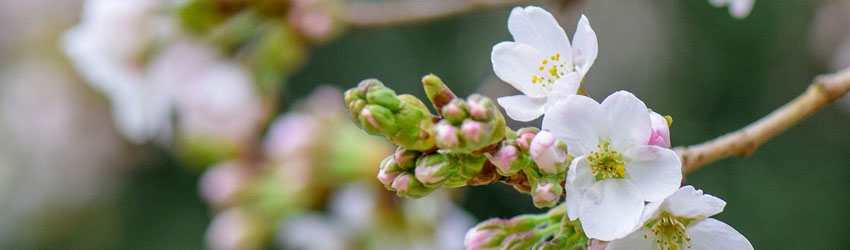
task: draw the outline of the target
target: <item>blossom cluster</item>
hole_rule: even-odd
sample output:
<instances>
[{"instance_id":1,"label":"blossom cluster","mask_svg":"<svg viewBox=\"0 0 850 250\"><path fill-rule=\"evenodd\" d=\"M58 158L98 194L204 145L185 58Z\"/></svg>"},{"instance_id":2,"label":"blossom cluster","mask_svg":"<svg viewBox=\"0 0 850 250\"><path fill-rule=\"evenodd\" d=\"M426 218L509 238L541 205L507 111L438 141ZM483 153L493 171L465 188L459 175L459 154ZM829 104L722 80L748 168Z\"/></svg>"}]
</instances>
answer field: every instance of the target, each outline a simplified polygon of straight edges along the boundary
<instances>
[{"instance_id":1,"label":"blossom cluster","mask_svg":"<svg viewBox=\"0 0 850 250\"><path fill-rule=\"evenodd\" d=\"M553 208L546 217L522 216L509 220L492 219L467 231L465 246L470 249L581 249L606 247L612 249L753 249L745 237L724 223L708 218L722 211L726 203L691 186L681 187L683 178L681 158L671 149L670 133L671 117L656 113L629 91L617 91L598 102L587 95L582 86L598 54L597 36L586 16L580 18L572 43L553 15L538 6L513 8L508 19L508 29L515 40L495 44L491 54L492 69L500 79L519 90L523 94L498 98L508 117L518 121L531 121L543 116L541 128L530 127L513 130L507 127L501 115L486 97L474 94L465 100L455 96L441 80L432 75L422 78L425 92L438 114L431 114L421 100L409 95L399 95L376 80L366 80L346 92L346 105L356 124L371 134L383 136L400 148L382 162L377 178L390 190L411 198L423 197L439 187L449 188L502 181L532 195L535 206ZM554 223L549 219L553 214L561 214Z\"/></svg>"},{"instance_id":2,"label":"blossom cluster","mask_svg":"<svg viewBox=\"0 0 850 250\"><path fill-rule=\"evenodd\" d=\"M565 33L551 14L540 8L532 6L524 8L518 7L512 11L507 25L516 42L500 42L492 50L493 69L501 79L522 91L525 97L506 97L520 102L500 101L512 119L529 120L543 114L542 129L549 132L567 145L567 153L572 157L565 181L566 199L566 221L578 221L587 238L610 242L607 249L753 249L748 241L736 231L722 222L706 218L721 212L726 202L688 186L679 188L682 181L681 160L670 148L669 131L670 120L648 109L642 101L629 92L618 91L608 96L601 103L577 92L582 80L595 59L597 52L596 36L586 17L582 16L574 38L575 45L571 48ZM480 228L474 228L468 234L469 248L480 249L476 244ZM545 102L535 99L545 96Z\"/></svg>"}]
</instances>

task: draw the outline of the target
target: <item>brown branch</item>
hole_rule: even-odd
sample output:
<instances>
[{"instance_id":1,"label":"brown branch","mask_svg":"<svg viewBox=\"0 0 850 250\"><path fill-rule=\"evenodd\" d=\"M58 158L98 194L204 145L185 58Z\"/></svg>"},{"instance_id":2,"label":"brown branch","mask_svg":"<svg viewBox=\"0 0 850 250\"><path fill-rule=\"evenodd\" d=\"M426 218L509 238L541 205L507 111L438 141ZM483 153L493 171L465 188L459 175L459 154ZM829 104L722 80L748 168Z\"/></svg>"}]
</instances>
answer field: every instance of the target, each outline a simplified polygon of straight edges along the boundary
<instances>
[{"instance_id":1,"label":"brown branch","mask_svg":"<svg viewBox=\"0 0 850 250\"><path fill-rule=\"evenodd\" d=\"M819 76L814 81L803 94L759 120L741 129L706 142L697 145L680 147L674 149L682 159L683 166L682 173L687 174L696 170L703 166L730 156L749 156L761 145L770 139L802 121L839 97L850 91L850 67L837 73Z\"/></svg>"},{"instance_id":2,"label":"brown branch","mask_svg":"<svg viewBox=\"0 0 850 250\"><path fill-rule=\"evenodd\" d=\"M346 4L345 8L345 12L342 17L350 26L365 28L377 27L431 20L459 15L470 12L483 9L520 5L541 1L525 0L422 0L418 1L412 0L400 0L402 1L378 2L363 2L357 1Z\"/></svg>"}]
</instances>

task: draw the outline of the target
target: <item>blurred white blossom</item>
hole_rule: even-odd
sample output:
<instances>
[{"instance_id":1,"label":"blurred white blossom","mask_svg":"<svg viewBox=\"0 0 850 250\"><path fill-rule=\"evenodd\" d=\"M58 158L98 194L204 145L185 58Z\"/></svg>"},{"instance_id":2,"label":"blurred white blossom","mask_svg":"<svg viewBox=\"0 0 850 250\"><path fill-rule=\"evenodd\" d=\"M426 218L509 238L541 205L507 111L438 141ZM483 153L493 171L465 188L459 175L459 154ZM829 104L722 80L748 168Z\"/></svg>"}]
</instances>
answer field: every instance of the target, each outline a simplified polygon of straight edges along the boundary
<instances>
[{"instance_id":1,"label":"blurred white blossom","mask_svg":"<svg viewBox=\"0 0 850 250\"><path fill-rule=\"evenodd\" d=\"M709 3L716 7L721 7L728 6L730 15L738 19L742 19L748 16L752 10L755 0L709 0Z\"/></svg>"},{"instance_id":2,"label":"blurred white blossom","mask_svg":"<svg viewBox=\"0 0 850 250\"><path fill-rule=\"evenodd\" d=\"M80 23L66 33L62 40L62 46L78 70L93 87L106 94L112 105L113 118L119 130L129 140L138 143L143 142L155 137L166 137L170 135L169 126L169 114L170 98L173 93L172 87L159 82L152 82L147 79L146 64L154 46L173 33L172 21L157 13L162 1L152 0L89 0L84 3Z\"/></svg>"},{"instance_id":3,"label":"blurred white blossom","mask_svg":"<svg viewBox=\"0 0 850 250\"><path fill-rule=\"evenodd\" d=\"M463 233L474 224L473 219L465 212L452 203L444 192L436 192L421 199L404 199L400 211L404 220L402 228L394 228L399 225L385 225L386 221L393 217L383 218L391 208L385 208L378 205L387 205L378 192L385 192L379 186L363 183L353 183L343 187L334 193L329 202L329 214L324 216L317 213L302 214L286 220L282 225L278 233L278 239L283 246L294 249L316 250L357 249L358 244L367 244L366 249L463 249Z\"/></svg>"},{"instance_id":4,"label":"blurred white blossom","mask_svg":"<svg viewBox=\"0 0 850 250\"><path fill-rule=\"evenodd\" d=\"M141 143L155 139L161 142L168 142L173 133L171 125L176 123L179 134L191 138L212 138L229 142L239 142L253 133L264 112L254 86L251 73L241 65L223 57L212 47L185 37L179 31L175 20L169 14L171 0L90 0L85 3L80 23L65 34L61 45L78 70L92 86L106 95L111 102L113 118L119 130L130 142Z\"/></svg>"}]
</instances>

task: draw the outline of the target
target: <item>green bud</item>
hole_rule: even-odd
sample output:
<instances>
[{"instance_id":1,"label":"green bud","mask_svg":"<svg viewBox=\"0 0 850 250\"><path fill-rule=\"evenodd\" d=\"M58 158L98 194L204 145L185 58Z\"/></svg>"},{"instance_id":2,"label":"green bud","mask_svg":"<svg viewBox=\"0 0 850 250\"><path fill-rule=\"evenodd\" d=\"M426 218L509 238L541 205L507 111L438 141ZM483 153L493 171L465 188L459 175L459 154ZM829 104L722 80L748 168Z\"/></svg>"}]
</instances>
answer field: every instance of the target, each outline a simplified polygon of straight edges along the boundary
<instances>
[{"instance_id":1,"label":"green bud","mask_svg":"<svg viewBox=\"0 0 850 250\"><path fill-rule=\"evenodd\" d=\"M455 98L442 108L441 114L444 119L454 124L460 124L463 120L467 118L467 113L468 107L465 101L459 98Z\"/></svg>"},{"instance_id":2,"label":"green bud","mask_svg":"<svg viewBox=\"0 0 850 250\"><path fill-rule=\"evenodd\" d=\"M419 181L415 178L413 174L405 172L397 176L392 183L391 186L397 193L399 195L411 198L420 198L425 196L434 190L433 188L429 188L425 186Z\"/></svg>"},{"instance_id":3,"label":"green bud","mask_svg":"<svg viewBox=\"0 0 850 250\"><path fill-rule=\"evenodd\" d=\"M437 111L441 111L443 106L447 104L452 100L456 98L456 96L445 84L440 78L432 74L430 74L423 77L422 81L424 89L428 98L432 103Z\"/></svg>"},{"instance_id":4,"label":"green bud","mask_svg":"<svg viewBox=\"0 0 850 250\"><path fill-rule=\"evenodd\" d=\"M413 150L409 150L402 147L398 147L394 153L393 156L398 165L405 169L409 169L414 167L416 163L417 158L420 156L421 152Z\"/></svg>"},{"instance_id":5,"label":"green bud","mask_svg":"<svg viewBox=\"0 0 850 250\"><path fill-rule=\"evenodd\" d=\"M440 154L432 154L428 155L424 155L417 160L416 165L415 174L416 178L426 186L435 188L440 186L446 181L456 167L456 165L446 157Z\"/></svg>"},{"instance_id":6,"label":"green bud","mask_svg":"<svg viewBox=\"0 0 850 250\"><path fill-rule=\"evenodd\" d=\"M557 178L557 176L546 176L546 177L539 179L536 184L532 186L531 192L533 200L534 205L539 208L548 207L552 207L556 205L560 201L562 194L563 196L564 189L561 185L561 180L564 178Z\"/></svg>"},{"instance_id":7,"label":"green bud","mask_svg":"<svg viewBox=\"0 0 850 250\"><path fill-rule=\"evenodd\" d=\"M388 88L384 87L371 87L366 93L366 100L371 104L375 104L380 105L391 110L392 111L397 112L401 107L401 103L398 99L394 91Z\"/></svg>"},{"instance_id":8,"label":"green bud","mask_svg":"<svg viewBox=\"0 0 850 250\"><path fill-rule=\"evenodd\" d=\"M381 88L386 87L379 80L375 79L365 79L358 83L357 89L359 93L360 98L364 98L366 97L366 93L372 88Z\"/></svg>"},{"instance_id":9,"label":"green bud","mask_svg":"<svg viewBox=\"0 0 850 250\"><path fill-rule=\"evenodd\" d=\"M529 249L537 243L541 238L539 235L534 232L524 232L522 233L515 233L507 236L502 242L502 250L525 250Z\"/></svg>"},{"instance_id":10,"label":"green bud","mask_svg":"<svg viewBox=\"0 0 850 250\"><path fill-rule=\"evenodd\" d=\"M368 104L360 112L359 120L361 127L371 134L383 135L386 134L392 134L396 132L395 120L391 110L378 105Z\"/></svg>"},{"instance_id":11,"label":"green bud","mask_svg":"<svg viewBox=\"0 0 850 250\"><path fill-rule=\"evenodd\" d=\"M382 184L389 189L391 189L390 185L392 184L394 180L403 170L396 162L392 155L383 159L380 165L377 177Z\"/></svg>"}]
</instances>

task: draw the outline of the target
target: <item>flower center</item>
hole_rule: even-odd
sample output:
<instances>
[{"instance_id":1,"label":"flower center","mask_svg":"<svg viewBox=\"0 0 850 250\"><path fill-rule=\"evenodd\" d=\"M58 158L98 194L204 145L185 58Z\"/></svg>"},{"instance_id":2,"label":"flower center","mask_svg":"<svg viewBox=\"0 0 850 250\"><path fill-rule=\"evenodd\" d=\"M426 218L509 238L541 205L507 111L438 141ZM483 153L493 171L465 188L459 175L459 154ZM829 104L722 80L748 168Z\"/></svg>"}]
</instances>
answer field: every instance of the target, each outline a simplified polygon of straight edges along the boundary
<instances>
[{"instance_id":1,"label":"flower center","mask_svg":"<svg viewBox=\"0 0 850 250\"><path fill-rule=\"evenodd\" d=\"M687 234L685 225L677 218L665 212L651 227L651 231L654 235L655 239L655 244L659 250L680 250L684 247L688 249L692 247L688 244L691 240ZM644 238L648 238L648 235L644 234Z\"/></svg>"},{"instance_id":2,"label":"flower center","mask_svg":"<svg viewBox=\"0 0 850 250\"><path fill-rule=\"evenodd\" d=\"M610 149L610 142L607 141L597 145L597 150L592 150L587 158L587 160L591 167L591 172L595 177L597 181L612 178L624 178L626 174L622 155L618 151Z\"/></svg>"},{"instance_id":3,"label":"flower center","mask_svg":"<svg viewBox=\"0 0 850 250\"><path fill-rule=\"evenodd\" d=\"M556 80L563 76L567 73L572 70L566 62L562 60L559 52L555 54L543 59L538 67L538 73L532 75L532 84L540 86L542 88L549 90L553 85Z\"/></svg>"}]
</instances>

